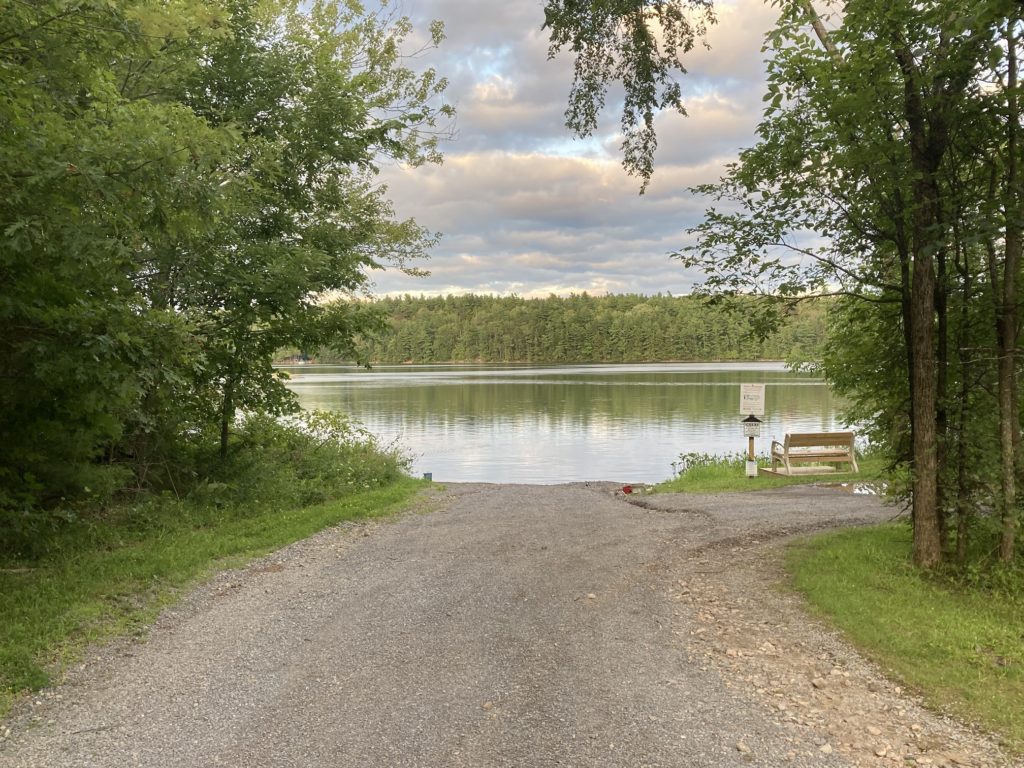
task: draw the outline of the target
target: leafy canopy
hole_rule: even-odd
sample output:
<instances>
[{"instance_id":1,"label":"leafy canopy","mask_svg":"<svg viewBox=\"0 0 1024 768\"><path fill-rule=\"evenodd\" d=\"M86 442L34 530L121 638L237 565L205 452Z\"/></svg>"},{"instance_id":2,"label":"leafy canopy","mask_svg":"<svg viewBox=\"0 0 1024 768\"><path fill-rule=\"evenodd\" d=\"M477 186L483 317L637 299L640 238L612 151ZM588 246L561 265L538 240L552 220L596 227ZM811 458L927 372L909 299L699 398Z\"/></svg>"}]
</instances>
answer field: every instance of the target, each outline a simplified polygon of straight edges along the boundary
<instances>
[{"instance_id":1,"label":"leafy canopy","mask_svg":"<svg viewBox=\"0 0 1024 768\"><path fill-rule=\"evenodd\" d=\"M376 175L381 160L415 165L439 161L438 142L453 111L442 99L447 83L432 70L414 71L403 52L414 30L391 6L366 10L357 2L270 0L4 0L0 10L0 228L0 507L7 521L31 520L33 510L134 484L147 487L197 471L185 462L186 446L214 431L227 438L237 411L283 413L295 405L270 363L281 345L347 347L356 333L379 325L379 317L351 298L369 290L371 271L391 264L409 270L434 239L413 221L398 220ZM430 28L427 47L439 44L444 32L437 23Z\"/></svg>"}]
</instances>

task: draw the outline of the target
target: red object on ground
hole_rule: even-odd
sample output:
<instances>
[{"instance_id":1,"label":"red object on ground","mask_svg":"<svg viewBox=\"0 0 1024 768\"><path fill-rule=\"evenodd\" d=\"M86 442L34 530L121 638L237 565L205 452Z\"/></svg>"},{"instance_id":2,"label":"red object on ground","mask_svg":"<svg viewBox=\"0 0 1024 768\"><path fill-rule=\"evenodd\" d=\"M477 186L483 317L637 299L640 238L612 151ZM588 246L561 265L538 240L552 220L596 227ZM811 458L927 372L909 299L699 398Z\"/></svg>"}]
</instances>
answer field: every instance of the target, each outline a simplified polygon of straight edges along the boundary
<instances>
[{"instance_id":1,"label":"red object on ground","mask_svg":"<svg viewBox=\"0 0 1024 768\"><path fill-rule=\"evenodd\" d=\"M630 494L634 491L631 485L625 485L622 489L624 494Z\"/></svg>"}]
</instances>

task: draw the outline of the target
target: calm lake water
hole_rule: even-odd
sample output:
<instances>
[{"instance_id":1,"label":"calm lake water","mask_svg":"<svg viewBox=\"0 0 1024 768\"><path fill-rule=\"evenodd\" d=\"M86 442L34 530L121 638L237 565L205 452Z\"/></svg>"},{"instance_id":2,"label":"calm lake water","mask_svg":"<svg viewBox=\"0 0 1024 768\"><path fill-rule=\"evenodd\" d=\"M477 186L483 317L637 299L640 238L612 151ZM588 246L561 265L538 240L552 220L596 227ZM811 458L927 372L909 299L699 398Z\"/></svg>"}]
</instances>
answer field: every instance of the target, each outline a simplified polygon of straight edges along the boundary
<instances>
[{"instance_id":1,"label":"calm lake water","mask_svg":"<svg viewBox=\"0 0 1024 768\"><path fill-rule=\"evenodd\" d=\"M680 452L733 454L746 450L739 411L740 383L766 383L766 415L756 452L767 453L770 440L789 431L825 431L839 429L838 401L821 380L788 372L778 363L559 366L418 366L376 367L372 371L342 366L285 367L302 407L344 411L386 442L397 440L413 458L413 473L431 472L436 481L520 482L548 484L584 480L609 480L619 482L656 482L670 478Z\"/></svg>"}]
</instances>

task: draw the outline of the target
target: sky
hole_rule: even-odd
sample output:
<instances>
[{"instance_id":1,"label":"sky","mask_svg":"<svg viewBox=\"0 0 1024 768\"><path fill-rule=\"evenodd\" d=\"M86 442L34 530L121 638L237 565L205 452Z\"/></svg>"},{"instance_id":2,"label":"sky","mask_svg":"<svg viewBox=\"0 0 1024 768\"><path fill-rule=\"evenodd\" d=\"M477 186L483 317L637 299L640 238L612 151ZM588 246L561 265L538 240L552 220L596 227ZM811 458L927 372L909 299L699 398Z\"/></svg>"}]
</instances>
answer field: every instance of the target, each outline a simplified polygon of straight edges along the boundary
<instances>
[{"instance_id":1,"label":"sky","mask_svg":"<svg viewBox=\"0 0 1024 768\"><path fill-rule=\"evenodd\" d=\"M457 108L453 140L443 142L444 164L411 169L395 165L382 167L381 178L400 218L412 217L422 226L441 235L428 260L416 265L431 272L428 277L411 277L394 270L373 273L375 295L440 295L470 293L540 297L555 294L689 293L700 277L669 256L691 240L684 230L700 222L709 201L690 193L687 188L719 179L740 148L754 144L754 130L763 110L764 72L761 50L763 36L773 23L773 11L766 0L727 0L716 3L718 23L708 34L709 51L698 46L683 58L688 74L680 77L688 117L666 112L657 118L659 144L652 183L641 197L639 181L621 168L619 118L611 99L594 138L575 140L563 124L566 101L572 79L572 59L567 53L548 61L542 0L401 0L399 9L423 30L432 18L444 21L447 36L439 48L411 64L432 67L451 81L446 99Z\"/></svg>"}]
</instances>

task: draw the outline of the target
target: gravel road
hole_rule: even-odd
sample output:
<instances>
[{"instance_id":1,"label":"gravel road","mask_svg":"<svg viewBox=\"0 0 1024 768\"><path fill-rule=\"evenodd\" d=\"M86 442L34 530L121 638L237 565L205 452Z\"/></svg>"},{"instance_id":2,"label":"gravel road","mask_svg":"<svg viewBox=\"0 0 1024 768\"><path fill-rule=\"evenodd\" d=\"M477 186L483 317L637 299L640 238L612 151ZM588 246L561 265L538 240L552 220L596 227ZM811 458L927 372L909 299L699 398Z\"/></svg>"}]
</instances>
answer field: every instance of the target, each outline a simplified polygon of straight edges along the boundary
<instances>
[{"instance_id":1,"label":"gravel road","mask_svg":"<svg viewBox=\"0 0 1024 768\"><path fill-rule=\"evenodd\" d=\"M873 497L809 487L750 494L623 497L610 483L545 486L455 484L436 488L416 511L389 522L343 526L294 545L246 569L223 574L160 619L145 640L101 650L72 672L65 684L28 700L0 732L0 766L302 767L593 766L781 766L1008 765L990 742L923 710L828 632L805 620L797 600L775 589L778 544L793 533L884 520L895 514Z\"/></svg>"}]
</instances>

